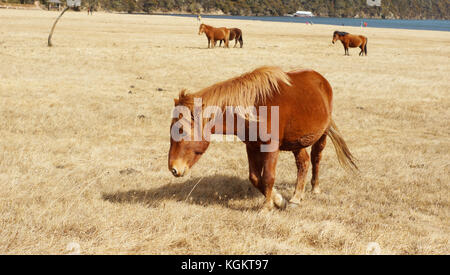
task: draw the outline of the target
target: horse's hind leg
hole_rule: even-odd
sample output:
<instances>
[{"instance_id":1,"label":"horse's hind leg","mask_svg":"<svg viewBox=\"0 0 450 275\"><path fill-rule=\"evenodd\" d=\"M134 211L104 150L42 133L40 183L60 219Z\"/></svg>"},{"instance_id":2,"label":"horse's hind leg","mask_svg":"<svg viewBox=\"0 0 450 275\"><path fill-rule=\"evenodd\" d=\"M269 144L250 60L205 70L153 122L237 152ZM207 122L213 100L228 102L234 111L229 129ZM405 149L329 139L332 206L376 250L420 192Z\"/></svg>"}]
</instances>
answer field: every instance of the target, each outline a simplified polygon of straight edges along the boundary
<instances>
[{"instance_id":1,"label":"horse's hind leg","mask_svg":"<svg viewBox=\"0 0 450 275\"><path fill-rule=\"evenodd\" d=\"M359 56L364 56L364 49L365 43L362 43L359 48L361 49L360 54L359 52Z\"/></svg>"},{"instance_id":2,"label":"horse's hind leg","mask_svg":"<svg viewBox=\"0 0 450 275\"><path fill-rule=\"evenodd\" d=\"M290 201L290 206L295 206L299 204L304 197L305 181L307 173L309 166L309 156L305 148L299 150L293 151L295 158L298 171L297 176L297 185L293 196Z\"/></svg>"},{"instance_id":3,"label":"horse's hind leg","mask_svg":"<svg viewBox=\"0 0 450 275\"><path fill-rule=\"evenodd\" d=\"M326 140L327 136L325 133L317 142L313 144L311 151L312 174L311 182L312 188L312 192L316 194L320 193L319 182L319 165L321 160L322 152L326 145Z\"/></svg>"}]
</instances>

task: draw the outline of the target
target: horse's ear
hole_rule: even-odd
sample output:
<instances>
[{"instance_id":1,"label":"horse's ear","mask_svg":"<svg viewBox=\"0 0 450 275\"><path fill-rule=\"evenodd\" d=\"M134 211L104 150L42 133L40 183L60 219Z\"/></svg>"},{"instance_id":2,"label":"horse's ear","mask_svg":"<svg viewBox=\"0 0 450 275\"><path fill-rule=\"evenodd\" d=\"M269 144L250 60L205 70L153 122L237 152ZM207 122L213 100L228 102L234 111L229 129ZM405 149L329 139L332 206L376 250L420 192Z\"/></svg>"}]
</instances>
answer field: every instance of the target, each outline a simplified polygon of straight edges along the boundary
<instances>
[{"instance_id":1,"label":"horse's ear","mask_svg":"<svg viewBox=\"0 0 450 275\"><path fill-rule=\"evenodd\" d=\"M179 94L179 98L181 98L185 97L186 93L186 89L182 89Z\"/></svg>"},{"instance_id":2,"label":"horse's ear","mask_svg":"<svg viewBox=\"0 0 450 275\"><path fill-rule=\"evenodd\" d=\"M174 104L176 107L179 103L179 99L176 99L176 97L174 100Z\"/></svg>"}]
</instances>

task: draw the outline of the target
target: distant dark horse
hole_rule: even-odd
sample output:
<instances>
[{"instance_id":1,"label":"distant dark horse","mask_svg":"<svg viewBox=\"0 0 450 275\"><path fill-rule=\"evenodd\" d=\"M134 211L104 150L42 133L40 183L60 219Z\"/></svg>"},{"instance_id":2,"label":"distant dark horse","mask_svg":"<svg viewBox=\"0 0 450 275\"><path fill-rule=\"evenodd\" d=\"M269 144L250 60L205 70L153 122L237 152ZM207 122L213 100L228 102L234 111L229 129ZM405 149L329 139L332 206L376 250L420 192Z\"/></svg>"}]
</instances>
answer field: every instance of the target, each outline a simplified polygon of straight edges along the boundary
<instances>
[{"instance_id":1,"label":"distant dark horse","mask_svg":"<svg viewBox=\"0 0 450 275\"><path fill-rule=\"evenodd\" d=\"M243 37L241 29L237 28L229 28L230 32L229 41L235 40L235 44L234 47L236 47L238 42L240 43L240 48L244 47L243 46ZM222 44L222 41L225 41L223 40L221 40L219 46L219 48Z\"/></svg>"},{"instance_id":2,"label":"distant dark horse","mask_svg":"<svg viewBox=\"0 0 450 275\"><path fill-rule=\"evenodd\" d=\"M354 48L355 47L359 47L362 51L358 54L361 56L365 54L367 57L367 41L368 41L367 37L360 35L353 35L346 32L343 32L335 31L333 35L332 43L334 44L337 39L341 41L344 47L345 51L345 55L349 55L348 48L350 47Z\"/></svg>"}]
</instances>

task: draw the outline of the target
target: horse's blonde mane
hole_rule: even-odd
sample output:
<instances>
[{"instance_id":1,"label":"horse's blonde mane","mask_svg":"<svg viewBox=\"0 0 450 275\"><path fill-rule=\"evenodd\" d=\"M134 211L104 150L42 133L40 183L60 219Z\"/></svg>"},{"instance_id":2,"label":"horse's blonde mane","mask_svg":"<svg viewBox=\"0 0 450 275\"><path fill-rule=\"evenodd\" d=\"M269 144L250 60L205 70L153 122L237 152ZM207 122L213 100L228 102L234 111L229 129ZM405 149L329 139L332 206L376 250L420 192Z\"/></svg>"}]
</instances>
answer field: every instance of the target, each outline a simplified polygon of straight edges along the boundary
<instances>
[{"instance_id":1,"label":"horse's blonde mane","mask_svg":"<svg viewBox=\"0 0 450 275\"><path fill-rule=\"evenodd\" d=\"M184 105L192 109L194 102L194 98L202 98L202 102L204 106L217 106L222 109L228 106L247 108L258 104L262 104L275 93L279 93L280 83L291 85L289 76L279 67L260 67L251 72L242 75L213 85L191 94L187 94L186 90L182 90L179 95L178 104Z\"/></svg>"}]
</instances>

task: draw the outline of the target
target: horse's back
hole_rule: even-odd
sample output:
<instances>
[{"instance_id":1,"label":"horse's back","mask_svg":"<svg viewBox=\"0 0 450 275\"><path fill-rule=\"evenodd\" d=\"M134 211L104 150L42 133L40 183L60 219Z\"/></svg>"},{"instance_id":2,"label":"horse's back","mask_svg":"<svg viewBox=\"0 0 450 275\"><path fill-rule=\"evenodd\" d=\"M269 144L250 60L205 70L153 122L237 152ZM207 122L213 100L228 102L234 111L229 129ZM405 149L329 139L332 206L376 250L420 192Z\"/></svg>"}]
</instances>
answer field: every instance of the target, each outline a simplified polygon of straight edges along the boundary
<instances>
[{"instance_id":1,"label":"horse's back","mask_svg":"<svg viewBox=\"0 0 450 275\"><path fill-rule=\"evenodd\" d=\"M214 38L217 40L221 40L225 39L225 37L229 36L229 29L228 29L224 27L219 27L221 28L214 28Z\"/></svg>"},{"instance_id":2,"label":"horse's back","mask_svg":"<svg viewBox=\"0 0 450 275\"><path fill-rule=\"evenodd\" d=\"M291 86L285 87L289 90L294 90L290 92L292 92L296 95L300 95L311 94L312 96L316 96L320 95L320 98L331 107L332 99L332 88L327 79L317 72L313 70L303 69L305 70L300 70L292 71L287 73L291 80Z\"/></svg>"},{"instance_id":3,"label":"horse's back","mask_svg":"<svg viewBox=\"0 0 450 275\"><path fill-rule=\"evenodd\" d=\"M365 42L367 38L365 36L361 35L349 35L350 43L349 47L358 47Z\"/></svg>"},{"instance_id":4,"label":"horse's back","mask_svg":"<svg viewBox=\"0 0 450 275\"><path fill-rule=\"evenodd\" d=\"M240 36L242 33L241 29L237 28L233 28L229 30L234 33L236 36Z\"/></svg>"},{"instance_id":5,"label":"horse's back","mask_svg":"<svg viewBox=\"0 0 450 275\"><path fill-rule=\"evenodd\" d=\"M280 92L278 96L274 97L271 105L275 106L279 105L279 112L280 130L283 137L279 136L282 140L282 150L291 150L309 146L316 142L323 134L328 127L331 119L332 105L332 89L328 81L320 74L312 70L302 70L298 71L293 71L288 73L291 80L291 86L284 84L280 84Z\"/></svg>"}]
</instances>

